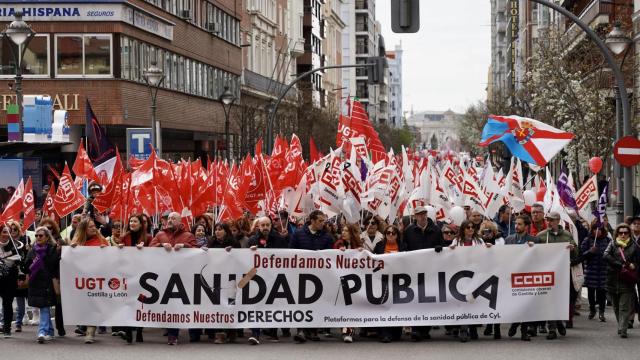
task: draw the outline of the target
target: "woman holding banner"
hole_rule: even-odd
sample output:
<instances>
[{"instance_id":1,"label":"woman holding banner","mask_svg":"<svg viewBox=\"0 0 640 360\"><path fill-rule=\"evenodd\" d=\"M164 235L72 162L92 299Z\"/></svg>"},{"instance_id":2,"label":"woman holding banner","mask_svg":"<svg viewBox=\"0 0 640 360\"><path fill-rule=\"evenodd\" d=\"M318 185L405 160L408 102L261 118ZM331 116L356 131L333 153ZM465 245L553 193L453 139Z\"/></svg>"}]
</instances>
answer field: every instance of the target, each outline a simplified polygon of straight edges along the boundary
<instances>
[{"instance_id":1,"label":"woman holding banner","mask_svg":"<svg viewBox=\"0 0 640 360\"><path fill-rule=\"evenodd\" d=\"M56 296L53 283L55 279L59 279L59 273L60 255L57 249L57 244L50 231L45 227L41 226L36 229L35 234L36 241L33 247L26 256L26 260L22 270L29 275L28 296L28 304L39 309L40 317L37 340L38 343L43 343L52 339L54 334L53 325L51 321L51 314L50 307L56 305Z\"/></svg>"},{"instance_id":2,"label":"woman holding banner","mask_svg":"<svg viewBox=\"0 0 640 360\"><path fill-rule=\"evenodd\" d=\"M142 215L134 214L129 217L125 231L127 231L117 241L117 245L120 249L126 246L136 246L139 250L146 244L148 244L151 235L147 233ZM112 330L112 335L119 336L125 340L128 344L132 344L133 340L133 330L136 329L136 342L143 342L142 328L140 327L135 328L131 327L114 327ZM117 221L114 221L114 223L111 230L115 230Z\"/></svg>"},{"instance_id":3,"label":"woman holding banner","mask_svg":"<svg viewBox=\"0 0 640 360\"><path fill-rule=\"evenodd\" d=\"M477 234L474 223L469 220L464 220L460 226L458 235L449 247L452 250L459 246L483 246L492 247L491 243L485 243L481 237ZM459 331L459 338L462 343L467 342L469 339L474 340L478 339L477 325L461 325Z\"/></svg>"},{"instance_id":4,"label":"woman holding banner","mask_svg":"<svg viewBox=\"0 0 640 360\"><path fill-rule=\"evenodd\" d=\"M93 220L89 218L84 218L78 225L71 243L71 247L84 246L100 246L101 248L109 246L109 242L102 236ZM87 326L87 327L84 343L90 344L95 342L95 338L96 326Z\"/></svg>"},{"instance_id":5,"label":"woman holding banner","mask_svg":"<svg viewBox=\"0 0 640 360\"><path fill-rule=\"evenodd\" d=\"M373 252L375 254L388 254L406 251L406 246L402 239L402 234L397 226L393 225L388 225L384 231L384 238L379 242L376 245ZM402 327L380 327L378 330L378 335L381 342L385 343L400 340L402 333Z\"/></svg>"},{"instance_id":6,"label":"woman holding banner","mask_svg":"<svg viewBox=\"0 0 640 360\"><path fill-rule=\"evenodd\" d=\"M640 258L637 246L631 238L631 230L628 224L622 223L617 226L614 233L614 239L605 250L604 257L608 264L607 283L607 291L610 295L618 324L618 333L621 338L627 338L628 319L633 310L635 299L635 285L637 281L637 270Z\"/></svg>"}]
</instances>

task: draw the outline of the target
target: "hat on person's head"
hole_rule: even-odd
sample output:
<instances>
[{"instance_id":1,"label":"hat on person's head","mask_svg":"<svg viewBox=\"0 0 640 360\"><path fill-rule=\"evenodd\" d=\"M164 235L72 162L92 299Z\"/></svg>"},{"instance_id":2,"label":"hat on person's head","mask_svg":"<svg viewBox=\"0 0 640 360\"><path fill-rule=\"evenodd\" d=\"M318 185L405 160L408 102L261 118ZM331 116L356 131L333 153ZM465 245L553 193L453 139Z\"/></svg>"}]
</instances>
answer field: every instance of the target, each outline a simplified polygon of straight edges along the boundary
<instances>
[{"instance_id":1,"label":"hat on person's head","mask_svg":"<svg viewBox=\"0 0 640 360\"><path fill-rule=\"evenodd\" d=\"M102 185L101 185L95 181L92 181L88 186L88 190L89 192L96 191L102 191Z\"/></svg>"},{"instance_id":2,"label":"hat on person's head","mask_svg":"<svg viewBox=\"0 0 640 360\"><path fill-rule=\"evenodd\" d=\"M545 218L555 220L560 220L560 214L558 212L552 211L545 216Z\"/></svg>"},{"instance_id":3,"label":"hat on person's head","mask_svg":"<svg viewBox=\"0 0 640 360\"><path fill-rule=\"evenodd\" d=\"M414 214L417 214L427 212L427 208L423 206L416 206L414 210Z\"/></svg>"},{"instance_id":4,"label":"hat on person's head","mask_svg":"<svg viewBox=\"0 0 640 360\"><path fill-rule=\"evenodd\" d=\"M630 222L630 224L634 222L635 221L640 221L640 216L633 216L631 217L630 218L629 224Z\"/></svg>"}]
</instances>

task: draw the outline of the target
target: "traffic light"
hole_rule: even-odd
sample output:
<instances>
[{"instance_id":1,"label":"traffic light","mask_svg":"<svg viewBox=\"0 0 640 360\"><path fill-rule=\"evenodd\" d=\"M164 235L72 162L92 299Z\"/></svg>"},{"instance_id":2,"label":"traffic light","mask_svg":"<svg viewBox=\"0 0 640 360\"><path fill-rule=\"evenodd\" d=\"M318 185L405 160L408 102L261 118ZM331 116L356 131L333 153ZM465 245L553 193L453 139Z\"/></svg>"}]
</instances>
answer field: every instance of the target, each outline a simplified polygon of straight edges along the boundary
<instances>
[{"instance_id":1,"label":"traffic light","mask_svg":"<svg viewBox=\"0 0 640 360\"><path fill-rule=\"evenodd\" d=\"M420 26L419 4L419 0L391 0L391 15L392 31L396 33L415 33L419 30Z\"/></svg>"},{"instance_id":2,"label":"traffic light","mask_svg":"<svg viewBox=\"0 0 640 360\"><path fill-rule=\"evenodd\" d=\"M376 57L367 57L367 64L371 64L367 70L368 80L368 84L381 84L384 80L384 71L387 66L387 62L386 57L382 56Z\"/></svg>"}]
</instances>

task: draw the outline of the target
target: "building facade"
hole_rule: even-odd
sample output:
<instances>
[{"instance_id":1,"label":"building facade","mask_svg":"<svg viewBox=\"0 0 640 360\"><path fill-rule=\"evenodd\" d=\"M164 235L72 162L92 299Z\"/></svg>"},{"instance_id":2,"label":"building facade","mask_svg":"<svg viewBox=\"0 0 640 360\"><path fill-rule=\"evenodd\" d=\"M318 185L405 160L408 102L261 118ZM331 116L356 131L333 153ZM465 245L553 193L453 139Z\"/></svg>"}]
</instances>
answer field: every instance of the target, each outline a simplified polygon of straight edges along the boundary
<instances>
[{"instance_id":1,"label":"building facade","mask_svg":"<svg viewBox=\"0 0 640 360\"><path fill-rule=\"evenodd\" d=\"M404 125L403 122L404 117L402 100L403 92L402 93L403 85L402 57L403 55L402 44L400 44L395 46L395 50L385 52L389 67L389 126L400 128Z\"/></svg>"},{"instance_id":2,"label":"building facade","mask_svg":"<svg viewBox=\"0 0 640 360\"><path fill-rule=\"evenodd\" d=\"M157 96L157 118L162 128L162 138L173 140L163 142L164 156L176 158L207 154L227 146L234 147L237 142L237 129L232 129L231 144L224 144L224 114L219 97L227 86L239 101L240 97L241 55L240 38L241 0L198 0L62 1L57 2L33 1L26 2L9 0L0 5L0 26L5 27L13 18L14 11L23 11L25 19L37 34L29 45L24 58L24 94L47 94L54 98L55 108L68 109L72 140L75 145L62 150L74 151L84 130L85 114L85 102L89 100L101 124L106 125L108 137L125 150L125 127L150 127L151 111L151 98L143 74L154 62L163 72L164 78ZM0 79L12 80L16 65L11 58L8 41L2 42ZM0 92L3 99L0 121L5 123L5 105L15 97L8 89Z\"/></svg>"},{"instance_id":3,"label":"building facade","mask_svg":"<svg viewBox=\"0 0 640 360\"><path fill-rule=\"evenodd\" d=\"M341 65L343 60L342 52L343 48L342 42L343 38L343 33L347 25L343 17L342 10L346 3L342 0L326 0L324 11L325 36L324 43L324 66ZM324 78L324 86L327 96L327 106L333 109L340 109L341 103L344 95L342 82L342 71L339 69L331 69L326 71Z\"/></svg>"},{"instance_id":4,"label":"building facade","mask_svg":"<svg viewBox=\"0 0 640 360\"><path fill-rule=\"evenodd\" d=\"M460 147L459 143L458 130L462 115L449 110L445 111L423 111L414 113L413 110L407 119L407 123L410 128L414 128L419 132L421 142L416 144L416 147L420 149L431 149L435 150L439 149L448 150L459 151Z\"/></svg>"}]
</instances>

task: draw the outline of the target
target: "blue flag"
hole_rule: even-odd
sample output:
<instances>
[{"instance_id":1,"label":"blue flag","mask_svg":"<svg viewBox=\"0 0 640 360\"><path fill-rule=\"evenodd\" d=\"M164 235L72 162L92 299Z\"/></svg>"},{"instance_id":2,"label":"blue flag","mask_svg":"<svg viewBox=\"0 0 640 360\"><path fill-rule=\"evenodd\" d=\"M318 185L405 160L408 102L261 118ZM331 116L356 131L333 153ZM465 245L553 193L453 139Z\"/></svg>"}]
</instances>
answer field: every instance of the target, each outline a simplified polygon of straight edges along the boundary
<instances>
[{"instance_id":1,"label":"blue flag","mask_svg":"<svg viewBox=\"0 0 640 360\"><path fill-rule=\"evenodd\" d=\"M597 220L598 227L603 225L604 221L604 217L606 214L606 209L608 201L608 188L609 182L607 181L599 198L596 208L593 213Z\"/></svg>"}]
</instances>

